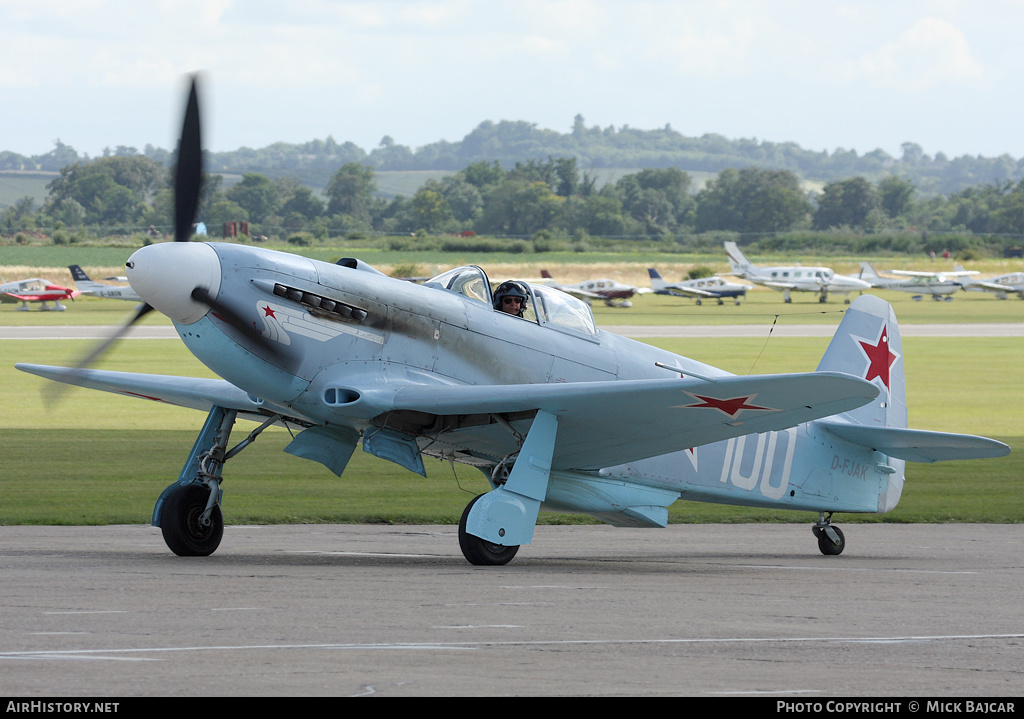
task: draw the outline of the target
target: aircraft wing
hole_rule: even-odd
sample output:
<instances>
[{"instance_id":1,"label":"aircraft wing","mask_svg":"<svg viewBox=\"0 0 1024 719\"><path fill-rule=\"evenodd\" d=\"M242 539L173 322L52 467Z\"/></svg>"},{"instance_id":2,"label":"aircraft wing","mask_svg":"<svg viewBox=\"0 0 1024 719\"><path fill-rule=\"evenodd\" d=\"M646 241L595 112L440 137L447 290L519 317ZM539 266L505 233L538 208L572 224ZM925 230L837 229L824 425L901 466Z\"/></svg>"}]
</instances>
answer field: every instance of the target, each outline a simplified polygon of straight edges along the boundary
<instances>
[{"instance_id":1,"label":"aircraft wing","mask_svg":"<svg viewBox=\"0 0 1024 719\"><path fill-rule=\"evenodd\" d=\"M19 301L31 302L34 301L51 301L57 299L63 299L77 296L81 293L78 290L70 292L58 291L53 291L41 293L22 293L12 292L4 293L4 295Z\"/></svg>"},{"instance_id":2,"label":"aircraft wing","mask_svg":"<svg viewBox=\"0 0 1024 719\"><path fill-rule=\"evenodd\" d=\"M595 299L603 299L603 296L597 293L579 288L552 284L548 285L548 286L584 300Z\"/></svg>"},{"instance_id":3,"label":"aircraft wing","mask_svg":"<svg viewBox=\"0 0 1024 719\"><path fill-rule=\"evenodd\" d=\"M677 294L683 296L715 298L719 295L702 289L678 285L668 285L663 289L671 294ZM648 292L654 290L647 290Z\"/></svg>"},{"instance_id":4,"label":"aircraft wing","mask_svg":"<svg viewBox=\"0 0 1024 719\"><path fill-rule=\"evenodd\" d=\"M948 276L956 277L977 274L979 273L976 271L958 270L938 272L917 271L905 270L894 270L889 272L896 275L925 278L931 278L941 280Z\"/></svg>"},{"instance_id":5,"label":"aircraft wing","mask_svg":"<svg viewBox=\"0 0 1024 719\"><path fill-rule=\"evenodd\" d=\"M980 280L974 282L972 286L983 288L990 291L997 292L1003 292L1008 294L1013 293L1021 293L1023 289L1018 285L1007 285Z\"/></svg>"},{"instance_id":6,"label":"aircraft wing","mask_svg":"<svg viewBox=\"0 0 1024 719\"><path fill-rule=\"evenodd\" d=\"M19 363L14 366L20 370L66 384L160 402L207 412L215 406L258 414L261 405L251 399L247 393L225 380L84 369Z\"/></svg>"},{"instance_id":7,"label":"aircraft wing","mask_svg":"<svg viewBox=\"0 0 1024 719\"><path fill-rule=\"evenodd\" d=\"M366 399L386 410L409 410L434 415L503 414L545 409L558 417L553 469L597 469L751 433L779 430L858 407L876 397L879 390L872 384L845 374L819 372L804 374L717 378L713 381L673 378L668 379L488 386L468 385L450 386L408 385L375 398L369 392ZM475 428L454 431L465 433L468 447Z\"/></svg>"},{"instance_id":8,"label":"aircraft wing","mask_svg":"<svg viewBox=\"0 0 1024 719\"><path fill-rule=\"evenodd\" d=\"M716 378L710 381L684 378L540 384L487 385L434 385L367 382L352 409L367 419L392 411L413 411L435 416L498 415L545 410L558 417L553 469L597 469L747 434L778 430L859 407L878 395L876 385L841 373L816 372L803 374ZM63 383L207 411L215 405L256 415L262 407L242 390L224 380L68 368L19 363L17 369ZM475 426L449 431L446 441L473 447L484 440L504 455L519 448L512 434L501 430L501 438L496 445L491 428ZM287 410L279 410L287 416L304 419Z\"/></svg>"}]
</instances>

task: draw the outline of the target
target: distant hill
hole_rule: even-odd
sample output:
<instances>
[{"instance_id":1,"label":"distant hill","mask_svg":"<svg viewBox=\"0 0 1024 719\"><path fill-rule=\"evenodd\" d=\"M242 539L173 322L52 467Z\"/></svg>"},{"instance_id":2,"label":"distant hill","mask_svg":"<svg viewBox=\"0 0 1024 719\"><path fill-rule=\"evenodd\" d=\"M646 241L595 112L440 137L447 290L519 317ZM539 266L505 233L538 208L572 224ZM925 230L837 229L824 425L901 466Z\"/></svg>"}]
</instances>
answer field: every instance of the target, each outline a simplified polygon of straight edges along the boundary
<instances>
[{"instance_id":1,"label":"distant hill","mask_svg":"<svg viewBox=\"0 0 1024 719\"><path fill-rule=\"evenodd\" d=\"M475 162L498 162L508 169L517 163L556 157L576 157L580 170L601 171L599 176L626 168L653 168L676 167L705 178L726 168L755 167L790 170L808 182L824 183L862 176L873 182L889 174L909 179L921 193L948 195L971 186L992 183L1016 183L1024 179L1024 158L967 156L951 158L940 152L930 157L915 143L905 143L899 159L879 149L865 154L839 149L832 152L807 150L792 142L778 143L753 139L732 140L714 133L689 138L668 127L651 130L587 127L579 115L568 134L544 129L525 121L483 122L458 142L441 141L413 149L384 138L380 145L369 152L350 142L339 143L331 137L297 144L278 142L262 149L240 148L236 151L208 153L207 170L232 176L254 171L270 176L293 176L312 188L324 188L335 171L347 162L361 162L382 173L378 184L382 194L412 194L417 188L406 186L411 180L458 171ZM55 171L71 163L90 160L58 141L52 152L27 158L10 151L0 152L0 171ZM169 151L149 145L140 153L136 148L118 147L111 154L144 154L166 165L172 157ZM397 184L387 185L383 173L395 173ZM5 199L0 185L0 205Z\"/></svg>"}]
</instances>

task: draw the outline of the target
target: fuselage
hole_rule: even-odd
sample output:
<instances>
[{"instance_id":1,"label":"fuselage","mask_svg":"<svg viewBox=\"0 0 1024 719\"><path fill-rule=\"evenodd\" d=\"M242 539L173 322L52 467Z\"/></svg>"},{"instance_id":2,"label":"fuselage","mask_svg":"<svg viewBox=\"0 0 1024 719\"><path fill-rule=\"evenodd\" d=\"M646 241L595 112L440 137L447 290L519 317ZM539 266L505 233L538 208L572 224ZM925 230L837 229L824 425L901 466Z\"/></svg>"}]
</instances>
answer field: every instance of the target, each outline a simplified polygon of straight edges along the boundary
<instances>
[{"instance_id":1,"label":"fuselage","mask_svg":"<svg viewBox=\"0 0 1024 719\"><path fill-rule=\"evenodd\" d=\"M142 248L128 261L128 280L147 302L173 319L179 334L192 353L214 372L267 405L313 425L348 428L361 433L390 432L411 439L422 453L489 469L501 460L511 431L527 434L532 416L513 416L500 423L489 417L461 417L442 428L433 416L389 411L388 394L407 384L452 385L504 385L668 378L682 374L709 378L731 376L727 372L673 353L597 329L588 306L580 300L544 285L530 285L530 311L524 319L493 310L487 276L477 267L458 268L421 285L390 278L353 260L332 264L279 252L233 244L168 243ZM654 492L643 504L669 504L676 497L737 504L879 512L879 492L889 478L868 458L832 438L827 451L811 456L796 452L797 441L823 444L813 422L783 431L742 437L591 472L553 474L547 505L602 515L600 507L616 505L623 492ZM817 471L863 473L870 486L847 497L835 491L826 496L812 479ZM249 335L225 323L189 295L199 285L253 324ZM282 351L273 355L251 339L257 332ZM596 499L594 486L603 486L609 499Z\"/></svg>"},{"instance_id":2,"label":"fuselage","mask_svg":"<svg viewBox=\"0 0 1024 719\"><path fill-rule=\"evenodd\" d=\"M870 289L870 284L857 278L837 274L828 267L758 267L749 269L744 277L754 282L779 289L790 288L799 291L819 292L823 290L834 293L845 293Z\"/></svg>"}]
</instances>

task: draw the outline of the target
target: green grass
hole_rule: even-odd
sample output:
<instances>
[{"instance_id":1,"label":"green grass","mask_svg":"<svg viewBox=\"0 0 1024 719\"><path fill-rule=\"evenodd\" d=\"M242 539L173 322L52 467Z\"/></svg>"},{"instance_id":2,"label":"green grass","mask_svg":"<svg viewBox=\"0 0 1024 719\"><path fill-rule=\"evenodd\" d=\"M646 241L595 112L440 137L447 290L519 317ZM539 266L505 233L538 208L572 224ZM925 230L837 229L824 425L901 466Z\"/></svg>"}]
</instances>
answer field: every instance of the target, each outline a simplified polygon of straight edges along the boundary
<instances>
[{"instance_id":1,"label":"green grass","mask_svg":"<svg viewBox=\"0 0 1024 719\"><path fill-rule=\"evenodd\" d=\"M0 524L76 524L149 523L156 496L177 477L205 416L198 412L82 389L70 389L57 406L48 406L41 397L46 381L13 369L15 361L53 364L72 363L92 345L83 341L23 341L0 343L0 392L5 410L0 417L0 498ZM1020 338L945 339L904 337L912 426L923 429L976 433L1000 439L1015 448L1011 456L995 460L908 465L905 495L896 510L884 516L843 515L842 521L1024 522L1024 412L1018 404L1024 393ZM287 430L272 428L226 466L224 515L228 523L303 523L326 522L455 523L471 497L488 489L478 470L428 459L426 479L358 450L341 479L314 462L300 460L281 451L290 439ZM660 340L651 342L741 374L813 370L828 340L808 338L742 339ZM201 376L212 375L175 340L131 340L123 342L99 365L105 369ZM810 522L814 515L678 501L669 509L671 522ZM542 514L542 523L590 521L585 518ZM253 425L244 421L236 428L232 444L240 440Z\"/></svg>"},{"instance_id":2,"label":"green grass","mask_svg":"<svg viewBox=\"0 0 1024 719\"><path fill-rule=\"evenodd\" d=\"M794 293L792 304L784 304L781 293L761 288L748 292L747 300L738 306L729 301L720 306L712 302L697 306L693 300L649 294L634 296L631 308L611 308L600 302L593 305L594 316L600 326L611 327L623 325L689 325L693 326L755 324L764 326L766 337L772 325L839 324L846 307L841 297L833 297L829 303L821 305L811 293ZM892 304L901 324L961 323L1024 323L1024 302L1016 299L1000 300L990 293L961 291L952 302L938 302L927 299L916 303L908 293L889 291L876 293ZM0 304L0 326L120 325L132 312L134 303L81 296L66 304L66 312L43 312L35 306L29 312L19 311L16 304ZM170 320L158 313L149 313L143 320L144 324L170 324ZM506 275L494 273L497 278Z\"/></svg>"}]
</instances>

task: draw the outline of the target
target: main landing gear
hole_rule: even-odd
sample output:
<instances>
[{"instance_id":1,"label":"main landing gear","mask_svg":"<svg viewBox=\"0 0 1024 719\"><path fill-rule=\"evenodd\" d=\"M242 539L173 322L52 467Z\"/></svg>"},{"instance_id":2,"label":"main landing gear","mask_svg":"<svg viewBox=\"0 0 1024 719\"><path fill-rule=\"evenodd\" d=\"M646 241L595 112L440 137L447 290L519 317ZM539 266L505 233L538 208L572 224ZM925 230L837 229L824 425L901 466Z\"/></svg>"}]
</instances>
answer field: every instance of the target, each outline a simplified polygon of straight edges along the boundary
<instances>
[{"instance_id":1,"label":"main landing gear","mask_svg":"<svg viewBox=\"0 0 1024 719\"><path fill-rule=\"evenodd\" d=\"M164 540L170 550L180 556L208 556L218 548L223 535L224 523L220 503L222 495L221 476L224 463L251 443L259 433L281 418L280 414L272 416L229 452L226 446L238 411L214 406L177 481L165 489L154 509L152 524L161 528Z\"/></svg>"},{"instance_id":2,"label":"main landing gear","mask_svg":"<svg viewBox=\"0 0 1024 719\"><path fill-rule=\"evenodd\" d=\"M812 531L817 539L819 548L822 554L832 556L841 554L845 547L845 538L843 532L837 527L831 524L833 513L829 512L827 516L825 512L820 512L818 522L812 527Z\"/></svg>"},{"instance_id":3,"label":"main landing gear","mask_svg":"<svg viewBox=\"0 0 1024 719\"><path fill-rule=\"evenodd\" d=\"M458 534L460 547L465 557L471 564L481 566L498 566L506 564L514 558L519 549L519 545L507 546L492 543L470 534L466 531L467 519L472 508L483 495L479 495L468 504L463 513L460 521Z\"/></svg>"}]
</instances>

